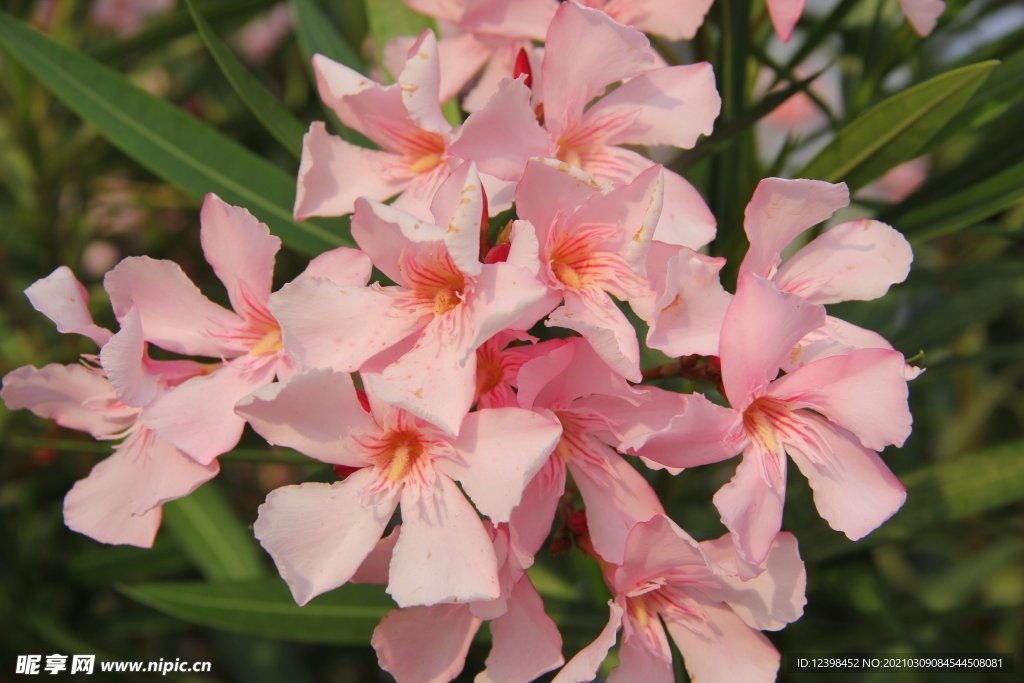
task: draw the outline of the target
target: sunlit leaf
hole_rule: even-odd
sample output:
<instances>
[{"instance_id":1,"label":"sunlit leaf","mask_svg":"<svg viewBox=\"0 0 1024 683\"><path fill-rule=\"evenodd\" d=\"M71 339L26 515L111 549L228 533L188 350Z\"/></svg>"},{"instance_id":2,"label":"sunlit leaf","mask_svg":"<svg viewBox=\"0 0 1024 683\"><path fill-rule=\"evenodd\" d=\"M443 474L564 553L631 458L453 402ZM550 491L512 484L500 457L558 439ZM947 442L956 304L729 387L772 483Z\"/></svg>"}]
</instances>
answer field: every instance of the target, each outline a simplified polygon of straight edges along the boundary
<instances>
[{"instance_id":1,"label":"sunlit leaf","mask_svg":"<svg viewBox=\"0 0 1024 683\"><path fill-rule=\"evenodd\" d=\"M819 179L835 182L845 181L852 189L856 189L879 177L892 168L915 157L929 141L969 100L998 62L988 61L947 72L887 98L842 128L828 145L794 177Z\"/></svg>"},{"instance_id":2,"label":"sunlit leaf","mask_svg":"<svg viewBox=\"0 0 1024 683\"><path fill-rule=\"evenodd\" d=\"M301 155L302 139L307 127L301 122L249 72L204 18L193 0L187 0L186 4L193 18L199 34L224 75L242 100L267 130L290 152L297 158Z\"/></svg>"}]
</instances>

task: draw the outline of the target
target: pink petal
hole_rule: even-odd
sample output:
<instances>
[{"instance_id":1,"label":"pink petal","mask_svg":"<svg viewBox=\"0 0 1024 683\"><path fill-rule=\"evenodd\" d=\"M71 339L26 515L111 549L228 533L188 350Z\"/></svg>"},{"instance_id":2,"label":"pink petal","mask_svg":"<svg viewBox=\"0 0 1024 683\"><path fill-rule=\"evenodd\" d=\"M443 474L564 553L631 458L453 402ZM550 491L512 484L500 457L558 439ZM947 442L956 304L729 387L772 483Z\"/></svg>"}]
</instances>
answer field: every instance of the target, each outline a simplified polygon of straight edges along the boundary
<instances>
[{"instance_id":1,"label":"pink petal","mask_svg":"<svg viewBox=\"0 0 1024 683\"><path fill-rule=\"evenodd\" d=\"M103 543L132 545L146 548L151 547L160 524L162 514L160 508L154 508L140 515L131 514L125 495L138 483L129 453L116 452L95 466L87 478L77 481L64 499L64 521L69 528Z\"/></svg>"},{"instance_id":2,"label":"pink petal","mask_svg":"<svg viewBox=\"0 0 1024 683\"><path fill-rule=\"evenodd\" d=\"M539 242L544 245L549 231L559 213L568 215L584 201L601 193L601 187L584 171L553 159L535 159L529 161L516 191L517 214L520 218L530 222L535 228Z\"/></svg>"},{"instance_id":3,"label":"pink petal","mask_svg":"<svg viewBox=\"0 0 1024 683\"><path fill-rule=\"evenodd\" d=\"M444 472L461 483L462 487L480 512L498 523L508 521L513 508L519 504L523 492L529 482L545 463L561 436L561 424L537 413L517 408L482 409L467 416L454 446L461 458L441 465Z\"/></svg>"},{"instance_id":4,"label":"pink petal","mask_svg":"<svg viewBox=\"0 0 1024 683\"><path fill-rule=\"evenodd\" d=\"M609 601L610 617L608 623L594 641L581 650L565 665L551 683L582 683L594 680L602 663L607 656L608 651L615 643L618 631L621 626L623 614L623 609L615 601Z\"/></svg>"},{"instance_id":5,"label":"pink petal","mask_svg":"<svg viewBox=\"0 0 1024 683\"><path fill-rule=\"evenodd\" d=\"M511 512L509 526L513 546L516 551L532 558L540 549L550 534L558 503L565 489L566 469L563 463L550 460L529 483L523 493L520 504Z\"/></svg>"},{"instance_id":6,"label":"pink petal","mask_svg":"<svg viewBox=\"0 0 1024 683\"><path fill-rule=\"evenodd\" d=\"M402 531L393 555L388 592L401 607L428 605L443 602L469 602L495 599L500 595L495 554L491 540L476 512L453 482L447 476L437 475L433 489L418 489L407 485L402 492Z\"/></svg>"},{"instance_id":7,"label":"pink petal","mask_svg":"<svg viewBox=\"0 0 1024 683\"><path fill-rule=\"evenodd\" d=\"M346 247L339 247L322 253L313 258L296 280L311 277L326 279L341 287L365 286L369 281L373 265L368 256L360 250Z\"/></svg>"},{"instance_id":8,"label":"pink petal","mask_svg":"<svg viewBox=\"0 0 1024 683\"><path fill-rule=\"evenodd\" d=\"M270 234L269 228L258 220L246 209L229 205L211 193L206 195L201 212L201 227L200 236L205 257L227 289L232 306L237 312L243 315L255 306L264 306L271 291L276 254L280 250L281 242L279 238Z\"/></svg>"},{"instance_id":9,"label":"pink petal","mask_svg":"<svg viewBox=\"0 0 1024 683\"><path fill-rule=\"evenodd\" d=\"M374 631L372 644L377 653L380 667L394 676L397 683L447 683L456 678L463 668L470 645L481 624L480 620L474 617L468 605L455 605L398 608L385 616Z\"/></svg>"},{"instance_id":10,"label":"pink petal","mask_svg":"<svg viewBox=\"0 0 1024 683\"><path fill-rule=\"evenodd\" d=\"M81 365L49 364L40 369L30 366L23 366L12 371L3 378L3 388L0 395L9 410L29 409L37 416L54 420L62 427L87 432L97 438L107 437L122 431L135 421L137 410L121 404L112 385L100 374Z\"/></svg>"},{"instance_id":11,"label":"pink petal","mask_svg":"<svg viewBox=\"0 0 1024 683\"><path fill-rule=\"evenodd\" d=\"M515 81L506 78L484 107L476 111L465 121L450 148L451 153L458 157L474 161L481 171L507 180L518 181L523 174L528 160L534 157L548 156L551 146L547 133L538 122L531 103L531 92L520 79Z\"/></svg>"},{"instance_id":12,"label":"pink petal","mask_svg":"<svg viewBox=\"0 0 1024 683\"><path fill-rule=\"evenodd\" d=\"M719 604L702 603L701 607L709 622L710 634L706 636L694 632L679 622L669 621L665 624L670 634L682 653L687 671L692 679L706 683L732 683L738 681L753 683L771 683L775 681L779 665L779 654L764 635L748 626L726 606Z\"/></svg>"},{"instance_id":13,"label":"pink petal","mask_svg":"<svg viewBox=\"0 0 1024 683\"><path fill-rule=\"evenodd\" d=\"M806 0L766 0L766 2L775 32L784 43L789 41L796 25L804 9Z\"/></svg>"},{"instance_id":14,"label":"pink petal","mask_svg":"<svg viewBox=\"0 0 1024 683\"><path fill-rule=\"evenodd\" d=\"M524 408L549 407L562 407L575 399L593 394L619 395L629 391L628 386L621 376L608 366L585 340L578 338L571 338L566 340L544 342L540 354L521 365L517 380L519 405Z\"/></svg>"},{"instance_id":15,"label":"pink petal","mask_svg":"<svg viewBox=\"0 0 1024 683\"><path fill-rule=\"evenodd\" d=\"M782 265L773 280L781 290L797 294L815 303L826 304L852 300L871 300L883 296L891 285L904 281L908 275L913 257L910 245L902 235L891 227L878 221L862 219L841 224L823 233L797 252Z\"/></svg>"},{"instance_id":16,"label":"pink petal","mask_svg":"<svg viewBox=\"0 0 1024 683\"><path fill-rule=\"evenodd\" d=\"M209 464L219 455L233 449L240 439L245 423L244 419L235 413L235 405L244 397L273 380L275 365L270 364L259 368L250 369L226 365L207 375L198 376L160 394L143 412L143 424L202 464Z\"/></svg>"},{"instance_id":17,"label":"pink petal","mask_svg":"<svg viewBox=\"0 0 1024 683\"><path fill-rule=\"evenodd\" d=\"M629 532L625 546L622 563L614 572L614 590L625 593L653 577L662 577L676 570L685 570L695 581L711 574L707 559L696 541L666 516L661 514L636 524Z\"/></svg>"},{"instance_id":18,"label":"pink petal","mask_svg":"<svg viewBox=\"0 0 1024 683\"><path fill-rule=\"evenodd\" d=\"M469 33L442 38L438 44L438 52L441 66L441 72L439 98L442 103L457 96L483 67L493 54L493 48Z\"/></svg>"},{"instance_id":19,"label":"pink petal","mask_svg":"<svg viewBox=\"0 0 1024 683\"><path fill-rule=\"evenodd\" d=\"M647 346L659 350L672 358L695 354L709 356L717 355L719 351L720 333L726 310L732 298L721 285L718 273L725 264L725 259L709 257L682 247L674 248L655 243L647 262L649 279L658 291L654 306L654 316L647 335Z\"/></svg>"},{"instance_id":20,"label":"pink petal","mask_svg":"<svg viewBox=\"0 0 1024 683\"><path fill-rule=\"evenodd\" d=\"M463 346L464 353L477 349L490 338L506 329L528 329L556 305L548 295L548 288L526 269L507 263L484 264L475 284L475 289L464 305L465 309L464 324L466 328L465 340L469 344Z\"/></svg>"},{"instance_id":21,"label":"pink petal","mask_svg":"<svg viewBox=\"0 0 1024 683\"><path fill-rule=\"evenodd\" d=\"M410 214L393 206L361 198L356 203L352 223L353 238L378 269L398 285L410 286L402 268L403 257L434 256L436 243L446 239L446 229L432 222ZM477 231L479 227L480 214L476 219Z\"/></svg>"},{"instance_id":22,"label":"pink petal","mask_svg":"<svg viewBox=\"0 0 1024 683\"><path fill-rule=\"evenodd\" d=\"M613 563L622 563L628 534L634 526L664 512L656 493L644 477L609 447L597 448L592 446L585 458L573 458L568 465L585 504L588 527L594 547L604 560Z\"/></svg>"},{"instance_id":23,"label":"pink petal","mask_svg":"<svg viewBox=\"0 0 1024 683\"><path fill-rule=\"evenodd\" d=\"M568 291L565 296L565 304L551 313L544 325L551 327L562 327L577 331L589 342L600 357L611 367L626 379L638 383L641 379L639 364L639 349L635 329L607 294L602 292L592 296L583 297Z\"/></svg>"},{"instance_id":24,"label":"pink petal","mask_svg":"<svg viewBox=\"0 0 1024 683\"><path fill-rule=\"evenodd\" d=\"M492 621L490 625L493 642L484 671L477 676L476 683L515 683L534 680L542 674L560 666L565 662L561 652L562 640L556 625L545 612L543 602L529 579L524 577L513 588L508 604L508 611L501 617Z\"/></svg>"},{"instance_id":25,"label":"pink petal","mask_svg":"<svg viewBox=\"0 0 1024 683\"><path fill-rule=\"evenodd\" d=\"M662 36L671 40L692 39L701 26L713 0L689 0L683 4L673 0L634 0L642 15L639 19L629 22L633 26L645 32Z\"/></svg>"},{"instance_id":26,"label":"pink petal","mask_svg":"<svg viewBox=\"0 0 1024 683\"><path fill-rule=\"evenodd\" d=\"M755 275L741 275L735 296L726 312L720 339L720 355L724 388L731 405L740 410L745 409L757 392L775 379L786 358L806 334L824 324L825 312L822 306L810 303L800 297L780 292L768 281Z\"/></svg>"},{"instance_id":27,"label":"pink petal","mask_svg":"<svg viewBox=\"0 0 1024 683\"><path fill-rule=\"evenodd\" d=\"M931 33L945 9L945 3L941 0L900 0L900 6L908 21L919 36L926 37Z\"/></svg>"},{"instance_id":28,"label":"pink petal","mask_svg":"<svg viewBox=\"0 0 1024 683\"><path fill-rule=\"evenodd\" d=\"M119 461L119 467L126 468L125 477L131 476L132 484L121 490L112 490L108 493L122 498L129 513L136 516L143 515L165 503L188 495L202 484L216 476L220 469L217 463L201 465L169 443L148 430L140 430L117 447L117 453L124 456Z\"/></svg>"},{"instance_id":29,"label":"pink petal","mask_svg":"<svg viewBox=\"0 0 1024 683\"><path fill-rule=\"evenodd\" d=\"M435 221L440 225L447 226L442 238L453 261L461 272L471 275L478 275L481 269L480 256L480 244L481 222L485 207L480 177L473 162L464 162L442 183L432 200L430 209Z\"/></svg>"},{"instance_id":30,"label":"pink petal","mask_svg":"<svg viewBox=\"0 0 1024 683\"><path fill-rule=\"evenodd\" d=\"M393 359L389 353L386 364L375 358L363 372L363 381L379 400L405 410L439 427L448 434L457 435L461 425L474 400L476 385L476 354L466 354L443 319L435 318L426 326L409 351Z\"/></svg>"},{"instance_id":31,"label":"pink petal","mask_svg":"<svg viewBox=\"0 0 1024 683\"><path fill-rule=\"evenodd\" d=\"M557 0L517 0L513 8L505 0L467 0L465 11L458 25L464 30L506 37L519 37L542 41L553 18L558 5Z\"/></svg>"},{"instance_id":32,"label":"pink petal","mask_svg":"<svg viewBox=\"0 0 1024 683\"><path fill-rule=\"evenodd\" d=\"M630 637L627 632L619 649L619 665L608 677L608 683L633 683L641 681L645 683L674 683L675 679L669 645L660 624L650 626L660 637L662 647L658 653L651 650L647 640L647 634Z\"/></svg>"},{"instance_id":33,"label":"pink petal","mask_svg":"<svg viewBox=\"0 0 1024 683\"><path fill-rule=\"evenodd\" d=\"M444 117L440 107L439 92L441 79L437 41L432 31L425 29L410 49L403 69L397 78L397 84L402 97L402 101L412 121L421 129L438 133L447 132L452 127Z\"/></svg>"},{"instance_id":34,"label":"pink petal","mask_svg":"<svg viewBox=\"0 0 1024 683\"><path fill-rule=\"evenodd\" d=\"M874 450L861 446L854 435L812 414L803 414L802 419L812 425L815 433L827 450L823 453L811 452L810 445L805 449L787 445L787 450L800 470L807 478L814 492L815 504L819 512L832 528L844 533L852 540L858 540L877 528L901 508L906 498L906 490Z\"/></svg>"},{"instance_id":35,"label":"pink petal","mask_svg":"<svg viewBox=\"0 0 1024 683\"><path fill-rule=\"evenodd\" d=\"M736 455L743 447L740 435L741 416L738 411L728 409L713 403L699 393L689 395L685 411L674 416L666 427L661 430L635 433L620 444L620 449L631 454L635 454L669 468L688 468L718 462Z\"/></svg>"},{"instance_id":36,"label":"pink petal","mask_svg":"<svg viewBox=\"0 0 1024 683\"><path fill-rule=\"evenodd\" d=\"M604 248L623 256L634 272L642 274L647 255L661 212L664 191L663 168L653 164L629 183L612 189L605 194L596 194L588 199L571 217L569 224L575 226L612 225L614 237L608 240Z\"/></svg>"},{"instance_id":37,"label":"pink petal","mask_svg":"<svg viewBox=\"0 0 1024 683\"><path fill-rule=\"evenodd\" d=\"M752 628L764 630L778 630L800 618L805 605L806 571L799 554L796 537L787 532L781 532L776 538L764 564L764 572L746 581L734 575L738 570L735 560L735 549L728 534L714 540L702 542L701 547L712 560L731 573L717 576L721 589L713 591L704 588L705 593L716 599L724 602L747 624Z\"/></svg>"},{"instance_id":38,"label":"pink petal","mask_svg":"<svg viewBox=\"0 0 1024 683\"><path fill-rule=\"evenodd\" d=\"M146 345L138 313L135 309L131 309L124 317L120 331L111 338L101 349L100 358L104 372L120 398L128 405L139 407L145 406L151 402L160 388L160 378L147 367ZM201 371L197 366L196 375Z\"/></svg>"},{"instance_id":39,"label":"pink petal","mask_svg":"<svg viewBox=\"0 0 1024 683\"><path fill-rule=\"evenodd\" d=\"M388 535L381 539L363 561L359 568L350 579L351 583L386 586L388 581L389 568L394 549L401 531L401 526L397 525Z\"/></svg>"},{"instance_id":40,"label":"pink petal","mask_svg":"<svg viewBox=\"0 0 1024 683\"><path fill-rule=\"evenodd\" d=\"M748 446L732 479L714 495L713 501L721 516L722 521L728 529L737 550L740 576L745 580L759 573L753 569L766 558L781 527L783 506L785 496L787 460L783 457L776 462L766 461L767 456Z\"/></svg>"},{"instance_id":41,"label":"pink petal","mask_svg":"<svg viewBox=\"0 0 1024 683\"><path fill-rule=\"evenodd\" d=\"M147 340L167 350L177 353L218 358L235 356L242 352L241 347L225 337L242 326L242 320L236 315L207 299L174 262L143 257L127 257L105 276L104 284L119 322L133 306L137 311Z\"/></svg>"},{"instance_id":42,"label":"pink petal","mask_svg":"<svg viewBox=\"0 0 1024 683\"><path fill-rule=\"evenodd\" d=\"M359 147L327 132L324 122L314 122L304 137L302 158L299 169L294 214L300 220L315 216L339 216L351 213L357 198L365 196L377 200L385 200L401 192L408 184L408 179L396 169L401 160L396 154Z\"/></svg>"},{"instance_id":43,"label":"pink petal","mask_svg":"<svg viewBox=\"0 0 1024 683\"><path fill-rule=\"evenodd\" d=\"M346 372L356 371L368 359L404 339L422 326L419 316L404 315L395 308L395 297L376 287L339 287L332 282L317 278L307 278L289 284L271 295L269 308L281 326L283 347L301 369L328 368ZM348 324L344 321L358 321L359 324Z\"/></svg>"},{"instance_id":44,"label":"pink petal","mask_svg":"<svg viewBox=\"0 0 1024 683\"><path fill-rule=\"evenodd\" d=\"M541 92L541 72L542 50L529 41L515 40L496 48L474 85L463 99L462 104L463 109L468 112L475 112L484 108L491 99L497 93L502 82L515 74L515 61L520 50L526 50L533 73L534 105L537 101L536 93Z\"/></svg>"},{"instance_id":45,"label":"pink petal","mask_svg":"<svg viewBox=\"0 0 1024 683\"><path fill-rule=\"evenodd\" d=\"M773 383L769 389L771 395L793 404L808 407L855 434L864 446L873 450L880 450L889 444L901 446L910 434L912 418L907 405L908 391L903 373L905 365L902 355L896 351L881 349L860 349L843 355L827 357L804 366Z\"/></svg>"},{"instance_id":46,"label":"pink petal","mask_svg":"<svg viewBox=\"0 0 1024 683\"><path fill-rule=\"evenodd\" d=\"M602 94L609 85L645 70L654 65L653 52L646 37L634 29L617 23L601 11L583 7L573 3L563 3L558 9L548 29L543 66L545 121L553 139L557 139L581 118L585 107L591 100Z\"/></svg>"},{"instance_id":47,"label":"pink petal","mask_svg":"<svg viewBox=\"0 0 1024 683\"><path fill-rule=\"evenodd\" d=\"M361 406L349 374L322 370L311 370L295 376L286 383L271 384L242 399L236 406L236 413L246 419L253 429L272 445L286 446L327 463L358 467L367 465L365 457L351 449L349 439L372 428L374 424L372 418Z\"/></svg>"},{"instance_id":48,"label":"pink petal","mask_svg":"<svg viewBox=\"0 0 1024 683\"><path fill-rule=\"evenodd\" d=\"M825 325L804 337L793 351L783 368L788 374L798 368L825 357L845 354L855 349L866 348L892 349L891 344L880 335L874 332L857 326L832 316L827 316Z\"/></svg>"},{"instance_id":49,"label":"pink petal","mask_svg":"<svg viewBox=\"0 0 1024 683\"><path fill-rule=\"evenodd\" d=\"M310 483L282 487L272 491L259 509L259 515L253 527L256 537L273 558L280 574L288 585L296 602L302 606L314 597L344 584L349 580L378 542L398 502L397 490L369 493L376 482L376 474L370 469L361 469L343 481L332 484Z\"/></svg>"},{"instance_id":50,"label":"pink petal","mask_svg":"<svg viewBox=\"0 0 1024 683\"><path fill-rule=\"evenodd\" d=\"M25 290L25 294L34 308L53 321L60 332L81 334L91 339L101 348L111 337L110 331L95 324L88 309L89 296L86 290L67 266L60 266L46 277L36 281Z\"/></svg>"},{"instance_id":51,"label":"pink petal","mask_svg":"<svg viewBox=\"0 0 1024 683\"><path fill-rule=\"evenodd\" d=\"M716 233L716 220L700 193L687 181L676 173L666 170L664 200L661 216L654 236L656 240L670 244L699 249L713 240Z\"/></svg>"},{"instance_id":52,"label":"pink petal","mask_svg":"<svg viewBox=\"0 0 1024 683\"><path fill-rule=\"evenodd\" d=\"M740 267L741 274L748 272L770 278L779 263L781 253L795 238L808 229L832 216L835 212L849 204L849 193L845 184L832 184L816 180L786 180L768 177L760 182L745 210L745 230L750 243L750 247Z\"/></svg>"},{"instance_id":53,"label":"pink petal","mask_svg":"<svg viewBox=\"0 0 1024 683\"><path fill-rule=\"evenodd\" d=\"M428 172L417 173L393 203L394 207L419 218L428 220L432 219L429 209L431 201L450 173L451 169L450 161L443 161Z\"/></svg>"},{"instance_id":54,"label":"pink petal","mask_svg":"<svg viewBox=\"0 0 1024 683\"><path fill-rule=\"evenodd\" d=\"M583 125L607 125L611 134L605 141L607 145L667 145L687 149L694 147L700 135L711 135L714 121L720 113L721 100L715 85L714 73L710 64L705 62L691 65L668 67L646 71L632 78L588 109L583 118Z\"/></svg>"},{"instance_id":55,"label":"pink petal","mask_svg":"<svg viewBox=\"0 0 1024 683\"><path fill-rule=\"evenodd\" d=\"M405 0L406 4L417 12L448 22L453 23L458 22L465 10L465 0Z\"/></svg>"},{"instance_id":56,"label":"pink petal","mask_svg":"<svg viewBox=\"0 0 1024 683\"><path fill-rule=\"evenodd\" d=\"M343 121L351 121L355 118L350 106L344 98L357 94L369 88L380 88L379 85L362 74L321 54L312 56L312 64L316 78L319 94L323 102L336 112ZM351 126L351 122L345 124Z\"/></svg>"}]
</instances>

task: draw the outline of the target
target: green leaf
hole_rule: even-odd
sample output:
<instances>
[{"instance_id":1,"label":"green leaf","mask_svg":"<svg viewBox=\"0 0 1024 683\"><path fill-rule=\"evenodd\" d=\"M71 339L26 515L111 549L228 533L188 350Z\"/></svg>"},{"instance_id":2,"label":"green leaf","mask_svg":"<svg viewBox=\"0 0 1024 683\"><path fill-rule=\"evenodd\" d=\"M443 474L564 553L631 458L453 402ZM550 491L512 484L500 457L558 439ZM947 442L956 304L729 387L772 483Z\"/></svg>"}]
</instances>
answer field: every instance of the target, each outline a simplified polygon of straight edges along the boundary
<instances>
[{"instance_id":1,"label":"green leaf","mask_svg":"<svg viewBox=\"0 0 1024 683\"><path fill-rule=\"evenodd\" d=\"M335 29L331 21L320 9L313 0L291 0L296 33L307 62L307 66L311 68L309 62L313 55L320 54L363 73L367 73L367 66L361 57Z\"/></svg>"},{"instance_id":2,"label":"green leaf","mask_svg":"<svg viewBox=\"0 0 1024 683\"><path fill-rule=\"evenodd\" d=\"M939 198L919 208L897 216L894 220L913 242L920 242L969 227L1024 201L1024 161L943 198Z\"/></svg>"},{"instance_id":3,"label":"green leaf","mask_svg":"<svg viewBox=\"0 0 1024 683\"><path fill-rule=\"evenodd\" d=\"M209 192L214 192L227 202L246 207L267 224L291 248L312 255L340 245L353 245L349 236L328 226L338 224L319 221L296 221L290 214L294 199L295 178L174 106L137 88L121 75L86 57L60 45L0 11L0 44L74 112L93 125L111 142L145 167L199 199Z\"/></svg>"},{"instance_id":4,"label":"green leaf","mask_svg":"<svg viewBox=\"0 0 1024 683\"><path fill-rule=\"evenodd\" d=\"M194 0L186 0L186 5L194 21L200 36L224 75L239 96L266 129L297 159L301 156L302 140L307 127L292 115L290 111L255 78L247 70L215 32L196 7Z\"/></svg>"},{"instance_id":5,"label":"green leaf","mask_svg":"<svg viewBox=\"0 0 1024 683\"><path fill-rule=\"evenodd\" d=\"M380 586L348 584L317 598L302 608L297 606L283 581L275 578L255 581L202 583L198 582L154 583L119 586L120 591L139 602L187 622L243 634L290 641L329 644L368 644L377 622L395 606Z\"/></svg>"},{"instance_id":6,"label":"green leaf","mask_svg":"<svg viewBox=\"0 0 1024 683\"><path fill-rule=\"evenodd\" d=\"M837 532L821 528L798 534L803 556L814 561L852 553L880 544L908 539L929 528L945 528L948 524L967 519L1024 500L1024 440L1005 443L979 452L965 454L921 469L901 478L907 489L907 502L893 518L859 542L851 542Z\"/></svg>"},{"instance_id":7,"label":"green leaf","mask_svg":"<svg viewBox=\"0 0 1024 683\"><path fill-rule=\"evenodd\" d=\"M842 128L830 143L794 177L821 179L833 182L845 181L852 189L856 189L879 177L891 168L916 156L927 143L969 100L998 62L988 61L950 71L907 89L884 100Z\"/></svg>"},{"instance_id":8,"label":"green leaf","mask_svg":"<svg viewBox=\"0 0 1024 683\"><path fill-rule=\"evenodd\" d=\"M991 73L968 103L949 121L928 145L931 150L964 130L976 130L1003 114L1024 100L1024 53L1020 53L1000 63Z\"/></svg>"},{"instance_id":9,"label":"green leaf","mask_svg":"<svg viewBox=\"0 0 1024 683\"><path fill-rule=\"evenodd\" d=\"M164 525L185 553L207 578L214 580L241 580L252 579L262 576L264 572L260 557L260 551L254 540L251 532L236 516L214 482L209 482L185 497L164 505Z\"/></svg>"},{"instance_id":10,"label":"green leaf","mask_svg":"<svg viewBox=\"0 0 1024 683\"><path fill-rule=\"evenodd\" d=\"M291 4L298 40L311 81L316 84L316 76L312 66L312 57L318 53L362 73L367 73L366 64L333 27L329 19L312 0L292 0ZM375 148L374 144L360 133L343 125L333 110L324 105L323 109L332 129L337 131L347 142L369 148Z\"/></svg>"}]
</instances>

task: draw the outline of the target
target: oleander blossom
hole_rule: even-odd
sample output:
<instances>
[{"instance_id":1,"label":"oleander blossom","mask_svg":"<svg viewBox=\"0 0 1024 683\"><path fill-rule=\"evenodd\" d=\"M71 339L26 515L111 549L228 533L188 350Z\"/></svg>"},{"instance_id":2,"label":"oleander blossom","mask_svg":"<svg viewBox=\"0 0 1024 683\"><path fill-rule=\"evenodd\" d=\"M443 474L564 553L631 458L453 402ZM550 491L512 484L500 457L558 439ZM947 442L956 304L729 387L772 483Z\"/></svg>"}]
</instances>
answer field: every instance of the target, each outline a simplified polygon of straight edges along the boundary
<instances>
[{"instance_id":1,"label":"oleander blossom","mask_svg":"<svg viewBox=\"0 0 1024 683\"><path fill-rule=\"evenodd\" d=\"M137 312L146 341L173 353L219 359L218 366L153 397L153 387L132 373L112 378L119 392L149 406L143 418L145 425L204 465L238 444L245 422L233 412L238 400L279 377L288 377L296 370L292 360L283 348L281 326L268 308L276 254L282 242L245 209L230 206L212 194L207 196L202 208L200 234L205 258L226 288L233 311L222 307L205 297L176 263L142 256L126 258L105 276L104 283L116 315L122 322L130 309ZM369 278L371 264L365 255L355 249L339 248L317 256L296 280L314 277L346 285L363 285ZM104 364L130 362L113 349Z\"/></svg>"},{"instance_id":2,"label":"oleander blossom","mask_svg":"<svg viewBox=\"0 0 1024 683\"><path fill-rule=\"evenodd\" d=\"M941 0L899 0L900 7L908 22L916 33L922 37L927 37L935 27L939 18L945 10L945 2ZM788 42L791 38L794 30L805 8L806 0L767 0L767 6L775 32L783 42Z\"/></svg>"},{"instance_id":3,"label":"oleander blossom","mask_svg":"<svg viewBox=\"0 0 1024 683\"><path fill-rule=\"evenodd\" d=\"M63 513L66 526L101 542L151 547L161 521L161 504L186 495L218 474L218 463L200 464L146 427L144 418L149 404L119 394L110 377L129 374L152 389L152 396L209 371L209 366L190 361L154 361L148 357L137 311L129 310L117 335L95 324L88 310L88 294L68 268L61 267L25 290L34 307L53 321L60 332L84 335L101 347L101 356L86 354L78 365L49 364L41 368L25 366L6 374L0 395L10 410L27 409L66 428L86 432L97 440L112 442L113 454L97 464L86 478L78 481L64 499ZM100 361L114 349L123 349L120 363L106 370Z\"/></svg>"},{"instance_id":4,"label":"oleander blossom","mask_svg":"<svg viewBox=\"0 0 1024 683\"><path fill-rule=\"evenodd\" d=\"M288 446L319 460L355 470L342 481L333 484L307 483L273 490L261 508L253 531L271 555L299 605L350 580L380 539L396 508L401 507L402 527L388 575L388 591L400 606L491 600L500 597L497 563L490 538L473 505L496 523L507 521L529 479L540 469L562 432L556 421L520 408L483 409L467 416L456 437L449 436L436 427L378 399L369 389L369 413L359 402L349 374L314 369L260 390L240 403L237 410L270 443Z\"/></svg>"}]
</instances>

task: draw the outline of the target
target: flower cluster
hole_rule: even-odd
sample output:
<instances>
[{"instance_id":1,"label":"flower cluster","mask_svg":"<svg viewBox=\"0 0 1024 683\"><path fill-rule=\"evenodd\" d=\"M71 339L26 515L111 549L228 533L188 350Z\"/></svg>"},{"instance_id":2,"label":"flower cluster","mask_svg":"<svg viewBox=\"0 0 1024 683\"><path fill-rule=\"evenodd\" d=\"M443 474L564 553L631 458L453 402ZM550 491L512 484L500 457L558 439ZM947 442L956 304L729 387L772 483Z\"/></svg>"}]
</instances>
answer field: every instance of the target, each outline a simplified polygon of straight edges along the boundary
<instances>
[{"instance_id":1,"label":"flower cluster","mask_svg":"<svg viewBox=\"0 0 1024 683\"><path fill-rule=\"evenodd\" d=\"M621 631L620 663L609 681L672 681L671 637L694 678L709 681L765 681L774 679L780 657L763 634L801 617L806 577L793 535L780 531L789 457L809 481L820 516L853 540L871 532L900 508L906 492L878 455L908 437L907 383L917 372L881 336L826 314L828 303L877 298L906 277L912 257L908 243L891 227L873 220L846 221L806 239L849 200L846 186L811 180L764 179L747 205L744 226L750 244L733 294L718 279L725 261L698 252L715 237L715 219L690 183L626 146L690 146L710 131L720 103L710 65L665 66L639 30L614 19L615 2L534 2L512 23L486 0L434 4L450 13L459 46L473 46L479 57L445 71L445 42L424 31L393 67L398 82L386 86L321 56L313 60L321 95L345 125L378 145L372 150L333 136L315 122L305 138L295 216L350 214L354 247L318 255L294 281L271 291L278 239L252 215L209 194L201 210L201 241L207 261L228 292L230 311L206 298L174 262L127 257L103 281L120 327L116 334L93 323L83 286L63 266L25 291L31 302L63 332L85 335L100 348L77 365L18 368L4 379L3 400L115 444L113 453L70 491L63 506L67 526L103 542L150 546L160 523L160 507L217 475L218 457L236 447L246 424L265 439L334 466L338 481L279 487L262 504L253 529L300 605L347 582L382 583L399 607L380 622L372 641L382 666L400 681L448 681L460 673L470 643L484 621L490 622L493 647L478 681L527 681L560 667L558 683L591 680ZM565 663L560 635L527 571L556 525L599 564L611 594L609 623L596 640ZM735 474L713 497L728 534L699 543L668 516L643 469L680 471L741 455ZM439 105L489 59L468 120L453 127ZM640 371L641 345L631 315L647 323L646 346L680 360L653 373ZM703 380L714 400L642 383L671 374ZM675 35L692 34L708 3L693 3L694 15L661 27ZM625 20L652 29L662 3L651 1Z\"/></svg>"}]
</instances>

